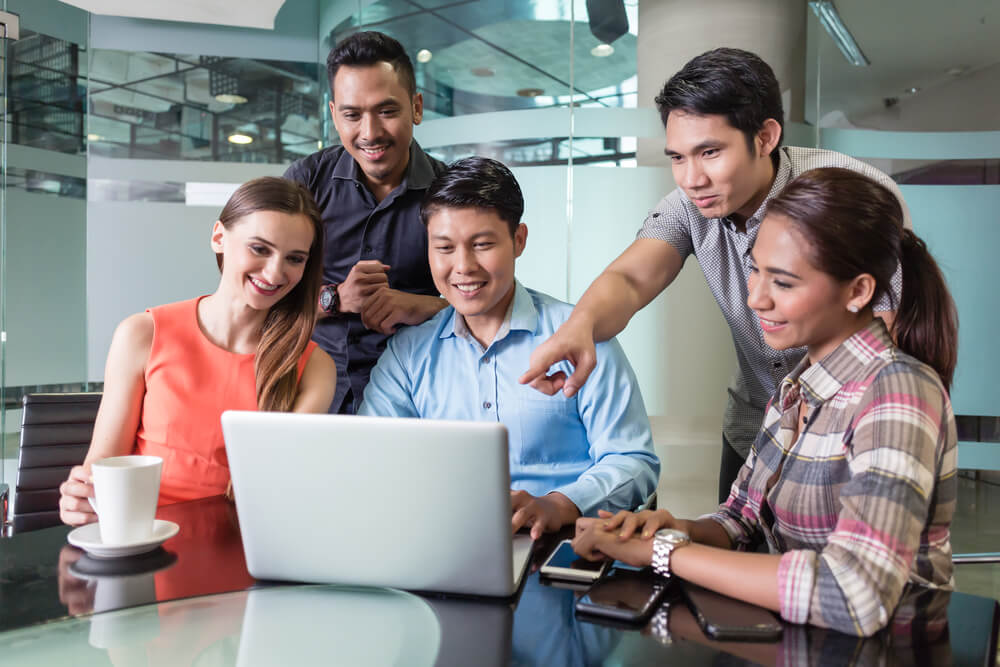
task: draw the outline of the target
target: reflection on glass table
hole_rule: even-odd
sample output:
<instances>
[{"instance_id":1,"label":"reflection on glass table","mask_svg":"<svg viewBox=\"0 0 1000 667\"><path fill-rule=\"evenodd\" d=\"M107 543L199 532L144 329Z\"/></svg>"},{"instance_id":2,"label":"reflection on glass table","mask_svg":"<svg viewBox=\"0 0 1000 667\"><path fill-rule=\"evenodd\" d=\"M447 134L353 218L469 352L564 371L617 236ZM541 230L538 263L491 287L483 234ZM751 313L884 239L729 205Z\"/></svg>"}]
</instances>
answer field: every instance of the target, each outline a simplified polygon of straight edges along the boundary
<instances>
[{"instance_id":1,"label":"reflection on glass table","mask_svg":"<svg viewBox=\"0 0 1000 667\"><path fill-rule=\"evenodd\" d=\"M814 628L786 625L780 643L714 642L704 635L671 581L664 604L645 627L613 627L574 614L580 591L546 585L534 570L513 602L329 586L277 585L252 579L246 570L237 516L232 504L220 497L161 507L157 517L179 523L182 531L158 550L137 558L100 562L65 544L69 527L53 527L0 539L0 665L45 664L101 665L374 664L434 665L817 664L992 664L996 651L998 603L989 597L911 589L886 630L869 640ZM534 565L540 565L560 536L553 535L537 551Z\"/></svg>"}]
</instances>

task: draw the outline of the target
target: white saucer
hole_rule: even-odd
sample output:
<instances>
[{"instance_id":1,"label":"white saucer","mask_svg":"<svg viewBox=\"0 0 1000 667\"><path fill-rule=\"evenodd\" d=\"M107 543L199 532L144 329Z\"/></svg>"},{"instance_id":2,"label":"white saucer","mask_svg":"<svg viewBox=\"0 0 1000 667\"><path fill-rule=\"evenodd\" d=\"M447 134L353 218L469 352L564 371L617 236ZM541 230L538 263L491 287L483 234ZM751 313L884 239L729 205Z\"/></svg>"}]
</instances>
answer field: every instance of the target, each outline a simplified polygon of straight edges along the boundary
<instances>
[{"instance_id":1,"label":"white saucer","mask_svg":"<svg viewBox=\"0 0 1000 667\"><path fill-rule=\"evenodd\" d=\"M91 556L97 558L115 558L140 554L151 551L168 539L176 535L179 531L179 527L175 522L155 519L152 534L148 539L123 545L102 545L98 523L94 523L83 525L71 531L66 538L70 544L84 550Z\"/></svg>"}]
</instances>

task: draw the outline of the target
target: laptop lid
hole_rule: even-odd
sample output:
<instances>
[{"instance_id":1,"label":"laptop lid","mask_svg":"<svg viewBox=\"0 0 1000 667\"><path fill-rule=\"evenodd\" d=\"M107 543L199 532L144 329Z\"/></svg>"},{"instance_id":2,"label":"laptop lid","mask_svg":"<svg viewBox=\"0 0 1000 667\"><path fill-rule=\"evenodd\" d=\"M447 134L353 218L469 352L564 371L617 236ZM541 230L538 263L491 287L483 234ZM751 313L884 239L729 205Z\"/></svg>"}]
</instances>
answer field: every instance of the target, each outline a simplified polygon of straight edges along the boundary
<instances>
[{"instance_id":1,"label":"laptop lid","mask_svg":"<svg viewBox=\"0 0 1000 667\"><path fill-rule=\"evenodd\" d=\"M248 568L255 578L362 585L490 596L509 596L516 592L530 549L519 543L520 563L514 564L510 526L509 471L506 427L496 423L303 414L226 411L221 418Z\"/></svg>"}]
</instances>

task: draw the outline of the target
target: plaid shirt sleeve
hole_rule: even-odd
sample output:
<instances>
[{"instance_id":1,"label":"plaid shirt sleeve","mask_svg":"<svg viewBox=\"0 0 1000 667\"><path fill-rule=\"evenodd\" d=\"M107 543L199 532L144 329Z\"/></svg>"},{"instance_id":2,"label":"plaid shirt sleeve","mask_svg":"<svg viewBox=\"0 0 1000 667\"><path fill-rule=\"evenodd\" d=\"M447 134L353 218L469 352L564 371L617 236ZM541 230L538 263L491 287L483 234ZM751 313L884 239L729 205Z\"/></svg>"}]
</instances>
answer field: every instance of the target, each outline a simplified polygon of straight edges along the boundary
<instances>
[{"instance_id":1,"label":"plaid shirt sleeve","mask_svg":"<svg viewBox=\"0 0 1000 667\"><path fill-rule=\"evenodd\" d=\"M759 534L759 516L760 502L763 497L763 490L757 487L761 479L754 479L754 469L758 456L758 448L765 445L765 441L773 436L773 428L768 428L768 424L777 424L781 415L772 406L773 400L768 406L764 426L731 488L730 495L717 511L699 518L706 518L718 522L729 536L734 549L746 550L754 546L755 539Z\"/></svg>"},{"instance_id":2,"label":"plaid shirt sleeve","mask_svg":"<svg viewBox=\"0 0 1000 667\"><path fill-rule=\"evenodd\" d=\"M835 528L822 551L792 550L782 556L778 576L781 617L791 622L812 624L866 637L885 626L897 605L922 542L921 537L931 513L938 471L955 471L956 444L955 425L948 399L934 372L926 366L896 361L882 368L865 390L846 445L851 476L840 492L841 509ZM928 538L933 542L949 540L946 524ZM950 558L950 551L945 550L942 557Z\"/></svg>"}]
</instances>

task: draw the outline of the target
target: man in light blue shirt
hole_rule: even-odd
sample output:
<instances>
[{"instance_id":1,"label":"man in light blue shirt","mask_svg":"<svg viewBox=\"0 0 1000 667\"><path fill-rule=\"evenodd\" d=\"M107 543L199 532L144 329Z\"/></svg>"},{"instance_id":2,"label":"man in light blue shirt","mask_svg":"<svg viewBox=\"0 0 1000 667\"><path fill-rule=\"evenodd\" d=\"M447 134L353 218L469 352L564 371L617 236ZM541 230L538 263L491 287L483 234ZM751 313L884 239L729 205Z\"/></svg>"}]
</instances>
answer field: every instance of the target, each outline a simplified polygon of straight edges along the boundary
<instances>
[{"instance_id":1,"label":"man in light blue shirt","mask_svg":"<svg viewBox=\"0 0 1000 667\"><path fill-rule=\"evenodd\" d=\"M517 381L533 350L569 317L572 306L522 286L514 277L515 260L524 250L528 229L521 221L523 197L513 174L501 163L485 158L470 158L457 162L431 184L420 211L428 230L429 262L436 287L451 306L423 324L403 329L392 337L374 369L358 414L502 422L508 428L512 493L512 529L529 526L534 539L602 509L613 511L637 507L655 491L660 465L653 448L649 422L633 370L616 340L598 344L595 376L571 399L560 393L550 398ZM571 373L568 362L562 362L551 370Z\"/></svg>"}]
</instances>

